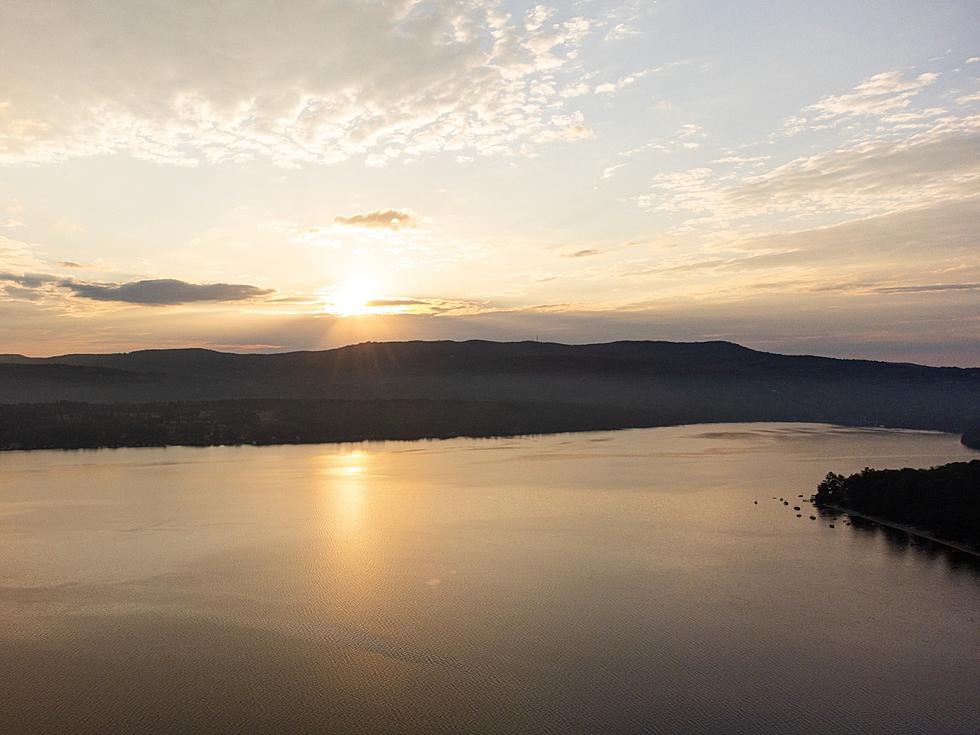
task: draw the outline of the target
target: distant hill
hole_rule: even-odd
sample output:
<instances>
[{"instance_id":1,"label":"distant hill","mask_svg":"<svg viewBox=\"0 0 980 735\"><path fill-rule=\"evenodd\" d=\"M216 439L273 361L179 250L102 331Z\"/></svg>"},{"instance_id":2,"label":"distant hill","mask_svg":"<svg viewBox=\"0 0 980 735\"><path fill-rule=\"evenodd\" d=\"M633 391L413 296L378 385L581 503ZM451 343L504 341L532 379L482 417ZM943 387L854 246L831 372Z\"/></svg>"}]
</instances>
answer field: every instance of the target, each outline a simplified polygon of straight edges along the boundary
<instances>
[{"instance_id":1,"label":"distant hill","mask_svg":"<svg viewBox=\"0 0 980 735\"><path fill-rule=\"evenodd\" d=\"M0 355L0 403L38 403L59 401L136 404L150 402L252 399L419 400L554 404L600 407L644 425L751 420L821 421L855 425L879 425L964 432L980 417L980 368L938 368L909 364L772 354L725 342L684 343L637 341L582 345L530 342L444 341L367 343L326 351L273 354L232 354L200 349L160 350L37 358Z\"/></svg>"}]
</instances>

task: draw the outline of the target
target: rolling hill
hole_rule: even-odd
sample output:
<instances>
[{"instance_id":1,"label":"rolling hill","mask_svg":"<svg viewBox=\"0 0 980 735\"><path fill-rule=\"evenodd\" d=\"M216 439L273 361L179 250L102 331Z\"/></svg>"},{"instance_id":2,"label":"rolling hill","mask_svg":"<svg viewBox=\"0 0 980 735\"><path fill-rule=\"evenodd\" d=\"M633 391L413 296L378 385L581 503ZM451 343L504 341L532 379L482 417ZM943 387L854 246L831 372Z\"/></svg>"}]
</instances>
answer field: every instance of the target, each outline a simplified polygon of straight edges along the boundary
<instances>
[{"instance_id":1,"label":"rolling hill","mask_svg":"<svg viewBox=\"0 0 980 735\"><path fill-rule=\"evenodd\" d=\"M488 413L503 415L490 404L511 406L503 413L575 415L574 426L586 426L591 410L603 428L722 421L806 421L928 429L961 432L980 422L980 368L937 368L911 364L783 355L757 351L727 342L678 343L645 341L582 345L530 342L372 342L326 351L267 354L233 354L200 349L150 350L112 354L78 354L46 358L0 355L0 404L31 404L67 401L79 404L130 404L217 401L402 401L401 411L412 401L445 401L447 412L466 413L461 402L481 404ZM451 422L440 421L440 433L452 432ZM548 428L539 420L525 420L539 430ZM434 416L428 403L424 414Z\"/></svg>"}]
</instances>

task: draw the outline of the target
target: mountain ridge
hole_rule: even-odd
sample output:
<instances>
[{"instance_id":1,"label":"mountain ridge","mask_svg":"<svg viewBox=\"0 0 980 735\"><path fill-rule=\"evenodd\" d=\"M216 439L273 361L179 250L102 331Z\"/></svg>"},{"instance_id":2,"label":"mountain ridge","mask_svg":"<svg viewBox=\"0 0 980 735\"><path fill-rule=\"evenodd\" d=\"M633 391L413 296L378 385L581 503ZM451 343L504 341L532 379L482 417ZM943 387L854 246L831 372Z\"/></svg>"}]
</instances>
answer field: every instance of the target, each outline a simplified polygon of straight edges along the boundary
<instances>
[{"instance_id":1,"label":"mountain ridge","mask_svg":"<svg viewBox=\"0 0 980 735\"><path fill-rule=\"evenodd\" d=\"M369 341L321 350L301 350L261 353L220 351L207 348L150 348L116 353L69 353L55 356L33 357L17 354L0 354L0 364L48 364L103 365L122 362L139 364L151 359L184 358L202 358L213 361L237 361L257 363L281 361L290 362L341 357L371 350L418 350L473 349L510 350L509 357L536 355L563 356L573 352L590 353L602 350L609 352L614 351L623 357L623 351L630 350L629 357L635 358L637 349L671 350L676 354L698 350L711 350L717 356L736 356L757 361L780 360L787 364L793 361L808 361L825 365L874 366L909 369L980 372L980 367L929 366L911 362L896 362L858 358L845 358L808 354L784 354L753 349L734 342L719 340L684 342L657 340L624 340L595 343L572 344L526 340L509 342L473 339L469 340L439 340Z\"/></svg>"},{"instance_id":2,"label":"mountain ridge","mask_svg":"<svg viewBox=\"0 0 980 735\"><path fill-rule=\"evenodd\" d=\"M385 341L371 340L318 350L289 350L273 352L235 352L202 347L162 347L103 353L70 353L48 356L29 356L18 353L0 353L0 362L10 359L18 360L55 362L67 359L103 357L119 357L149 354L188 353L264 358L298 355L311 355L335 353L381 345L399 346L412 345L485 345L512 346L521 345L577 349L582 348L602 348L624 345L665 346L722 346L736 349L742 352L791 358L811 358L852 363L867 363L912 366L929 368L974 370L980 369L980 365L967 367L955 366L934 366L905 361L890 361L865 358L850 358L804 353L797 354L770 352L749 347L727 340L676 341L668 340L614 340L606 342L578 343L567 343L537 340L517 340L509 341L478 339L461 340L393 340Z\"/></svg>"}]
</instances>

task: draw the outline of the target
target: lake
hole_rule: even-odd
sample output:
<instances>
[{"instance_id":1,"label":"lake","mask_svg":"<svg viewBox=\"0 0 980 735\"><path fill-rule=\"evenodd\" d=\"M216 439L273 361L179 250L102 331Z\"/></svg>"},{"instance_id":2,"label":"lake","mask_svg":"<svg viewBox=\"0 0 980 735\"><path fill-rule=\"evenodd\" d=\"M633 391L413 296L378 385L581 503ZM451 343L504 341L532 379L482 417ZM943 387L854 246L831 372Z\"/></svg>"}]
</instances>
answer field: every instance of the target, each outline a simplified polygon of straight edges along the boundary
<instances>
[{"instance_id":1,"label":"lake","mask_svg":"<svg viewBox=\"0 0 980 735\"><path fill-rule=\"evenodd\" d=\"M0 454L0 733L217 733L313 732L362 733L980 733L980 572L971 557L869 525L834 525L802 503L826 472L878 467L926 466L977 457L948 434L794 424L726 424L516 438L325 445L20 452Z\"/></svg>"}]
</instances>

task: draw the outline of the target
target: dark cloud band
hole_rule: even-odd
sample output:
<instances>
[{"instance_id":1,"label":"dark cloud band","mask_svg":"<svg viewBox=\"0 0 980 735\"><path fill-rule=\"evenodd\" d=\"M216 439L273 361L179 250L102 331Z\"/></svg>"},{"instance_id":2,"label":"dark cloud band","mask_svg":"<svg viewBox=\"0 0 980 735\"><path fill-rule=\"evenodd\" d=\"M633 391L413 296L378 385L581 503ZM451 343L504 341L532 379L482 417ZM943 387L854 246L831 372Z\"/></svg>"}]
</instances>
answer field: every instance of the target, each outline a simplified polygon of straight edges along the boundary
<instances>
[{"instance_id":1,"label":"dark cloud band","mask_svg":"<svg viewBox=\"0 0 980 735\"><path fill-rule=\"evenodd\" d=\"M91 283L45 274L24 274L0 273L0 281L11 283L26 289L37 289L51 285L68 291L78 297L99 301L149 305L175 305L199 302L237 302L258 299L272 294L274 290L260 288L252 285L219 283L196 284L174 279L149 279L120 283Z\"/></svg>"}]
</instances>

